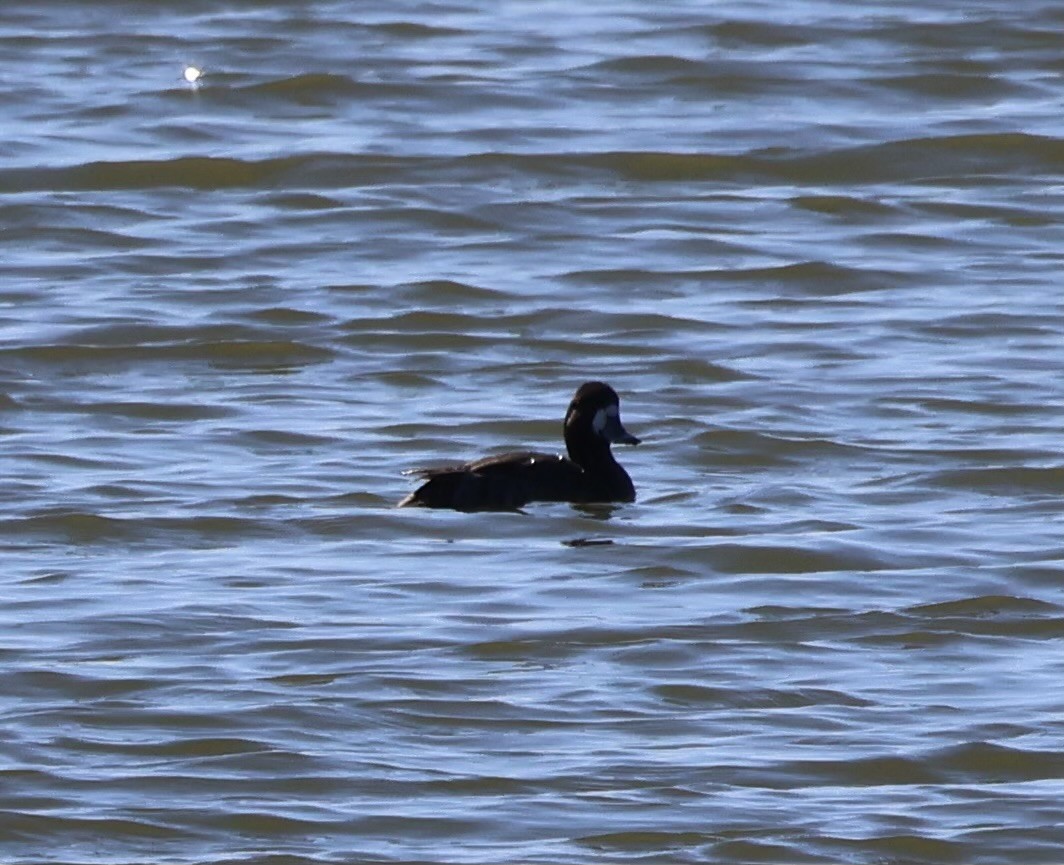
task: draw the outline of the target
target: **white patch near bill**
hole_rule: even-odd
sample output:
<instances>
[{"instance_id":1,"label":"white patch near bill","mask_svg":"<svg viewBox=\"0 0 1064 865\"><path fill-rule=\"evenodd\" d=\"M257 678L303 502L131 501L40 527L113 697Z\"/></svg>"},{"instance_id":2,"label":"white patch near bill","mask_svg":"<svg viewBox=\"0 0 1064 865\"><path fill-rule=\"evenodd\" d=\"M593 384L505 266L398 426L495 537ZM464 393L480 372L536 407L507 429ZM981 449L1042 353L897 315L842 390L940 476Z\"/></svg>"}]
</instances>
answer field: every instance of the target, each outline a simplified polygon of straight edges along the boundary
<instances>
[{"instance_id":1,"label":"white patch near bill","mask_svg":"<svg viewBox=\"0 0 1064 865\"><path fill-rule=\"evenodd\" d=\"M594 414L592 425L593 431L600 436L607 425L608 409L600 409Z\"/></svg>"}]
</instances>

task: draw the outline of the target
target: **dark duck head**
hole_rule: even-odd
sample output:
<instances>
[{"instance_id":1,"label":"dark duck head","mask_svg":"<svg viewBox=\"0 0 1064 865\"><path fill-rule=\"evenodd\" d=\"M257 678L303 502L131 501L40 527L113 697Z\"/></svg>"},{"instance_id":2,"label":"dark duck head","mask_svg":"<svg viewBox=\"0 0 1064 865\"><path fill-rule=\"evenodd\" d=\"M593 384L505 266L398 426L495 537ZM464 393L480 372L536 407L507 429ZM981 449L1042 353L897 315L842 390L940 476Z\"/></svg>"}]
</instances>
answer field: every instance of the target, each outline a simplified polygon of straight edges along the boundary
<instances>
[{"instance_id":1,"label":"dark duck head","mask_svg":"<svg viewBox=\"0 0 1064 865\"><path fill-rule=\"evenodd\" d=\"M563 433L569 458L583 469L590 470L602 462L614 462L609 446L613 443L637 445L641 441L626 430L620 420L619 398L610 385L598 381L585 383L577 390L567 410L564 422Z\"/></svg>"},{"instance_id":2,"label":"dark duck head","mask_svg":"<svg viewBox=\"0 0 1064 865\"><path fill-rule=\"evenodd\" d=\"M595 381L582 384L571 400L564 419L563 431L568 457L530 452L508 453L461 465L434 469L417 469L412 472L425 480L424 484L400 502L400 506L436 507L463 510L513 510L531 501L559 501L583 503L634 501L635 489L629 475L613 458L611 443L638 445L640 440L625 430L620 418L618 395L608 384Z\"/></svg>"}]
</instances>

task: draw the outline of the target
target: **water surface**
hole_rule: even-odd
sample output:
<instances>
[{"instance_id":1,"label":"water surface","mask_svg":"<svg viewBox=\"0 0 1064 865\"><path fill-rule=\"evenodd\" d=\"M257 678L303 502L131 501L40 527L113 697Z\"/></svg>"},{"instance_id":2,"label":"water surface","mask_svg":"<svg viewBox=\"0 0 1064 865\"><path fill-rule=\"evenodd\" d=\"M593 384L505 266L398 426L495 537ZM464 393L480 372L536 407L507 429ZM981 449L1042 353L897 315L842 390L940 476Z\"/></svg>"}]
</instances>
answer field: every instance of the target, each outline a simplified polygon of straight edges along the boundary
<instances>
[{"instance_id":1,"label":"water surface","mask_svg":"<svg viewBox=\"0 0 1064 865\"><path fill-rule=\"evenodd\" d=\"M0 14L0 402L2 593L0 644L0 852L6 863L662 862L1048 862L1064 844L1064 655L1062 399L1064 158L1060 9L1052 2L866 3L458 3L336 3L41 3ZM635 505L535 505L516 515L395 510L410 486L401 471L515 448L560 449L561 415L576 386L596 377L614 384L640 448L618 450L640 493Z\"/></svg>"}]
</instances>

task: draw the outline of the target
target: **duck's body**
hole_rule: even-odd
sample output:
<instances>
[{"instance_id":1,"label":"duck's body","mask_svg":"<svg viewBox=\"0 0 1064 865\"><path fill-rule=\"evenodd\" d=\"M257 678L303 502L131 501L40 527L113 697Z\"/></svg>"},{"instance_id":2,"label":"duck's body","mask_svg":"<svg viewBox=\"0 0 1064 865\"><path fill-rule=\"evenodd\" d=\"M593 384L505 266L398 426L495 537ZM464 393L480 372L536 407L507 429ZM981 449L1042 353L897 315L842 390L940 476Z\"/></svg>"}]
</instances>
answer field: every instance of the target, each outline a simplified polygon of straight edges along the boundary
<instances>
[{"instance_id":1,"label":"duck's body","mask_svg":"<svg viewBox=\"0 0 1064 865\"><path fill-rule=\"evenodd\" d=\"M602 382L588 382L578 389L565 415L564 434L568 456L529 452L508 453L450 467L415 469L411 473L427 481L399 503L400 507L415 506L463 510L515 510L532 501L585 503L635 501L635 489L629 475L615 460L610 449L611 442L636 444L640 441L625 430L619 418L619 400L612 388Z\"/></svg>"}]
</instances>

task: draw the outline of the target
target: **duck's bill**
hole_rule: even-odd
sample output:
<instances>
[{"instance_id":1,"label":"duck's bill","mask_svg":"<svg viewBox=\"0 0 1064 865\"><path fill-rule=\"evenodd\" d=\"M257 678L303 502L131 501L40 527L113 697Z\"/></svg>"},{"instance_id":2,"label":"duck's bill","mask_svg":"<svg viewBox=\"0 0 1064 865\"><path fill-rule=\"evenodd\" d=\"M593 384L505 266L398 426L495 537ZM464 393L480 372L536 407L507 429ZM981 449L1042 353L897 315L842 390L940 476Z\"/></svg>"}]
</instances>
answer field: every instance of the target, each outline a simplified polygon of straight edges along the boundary
<instances>
[{"instance_id":1,"label":"duck's bill","mask_svg":"<svg viewBox=\"0 0 1064 865\"><path fill-rule=\"evenodd\" d=\"M612 443L634 445L640 444L640 439L629 433L624 427L618 417L609 417L604 431L605 437Z\"/></svg>"}]
</instances>

